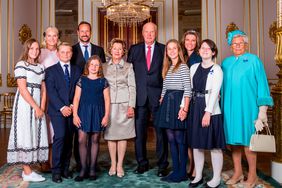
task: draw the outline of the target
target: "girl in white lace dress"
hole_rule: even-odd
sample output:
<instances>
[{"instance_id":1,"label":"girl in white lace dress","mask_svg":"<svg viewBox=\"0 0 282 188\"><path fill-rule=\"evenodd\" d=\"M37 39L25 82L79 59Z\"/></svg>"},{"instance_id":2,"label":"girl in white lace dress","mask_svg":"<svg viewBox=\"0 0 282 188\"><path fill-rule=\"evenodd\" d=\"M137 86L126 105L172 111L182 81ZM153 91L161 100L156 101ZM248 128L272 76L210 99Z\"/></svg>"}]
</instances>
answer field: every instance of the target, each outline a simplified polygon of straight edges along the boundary
<instances>
[{"instance_id":1,"label":"girl in white lace dress","mask_svg":"<svg viewBox=\"0 0 282 188\"><path fill-rule=\"evenodd\" d=\"M48 144L46 122L44 114L46 99L46 91L44 79L44 69L43 65L38 64L38 58L40 54L40 50L38 41L34 39L30 39L25 42L23 52L19 62L15 65L15 77L18 85L13 108L12 122L7 153L7 160L8 164L23 164L23 171L22 176L24 181L44 181L45 178L31 170L30 165L31 164L39 162L44 162L48 160Z\"/></svg>"}]
</instances>

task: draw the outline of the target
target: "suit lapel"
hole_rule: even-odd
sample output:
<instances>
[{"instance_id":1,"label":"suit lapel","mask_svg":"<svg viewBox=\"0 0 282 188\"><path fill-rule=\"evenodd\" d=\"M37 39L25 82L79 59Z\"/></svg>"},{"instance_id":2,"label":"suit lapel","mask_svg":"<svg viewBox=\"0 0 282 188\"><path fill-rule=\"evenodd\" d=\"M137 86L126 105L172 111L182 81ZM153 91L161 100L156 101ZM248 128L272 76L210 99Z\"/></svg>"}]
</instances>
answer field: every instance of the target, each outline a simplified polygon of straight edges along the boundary
<instances>
[{"instance_id":1,"label":"suit lapel","mask_svg":"<svg viewBox=\"0 0 282 188\"><path fill-rule=\"evenodd\" d=\"M90 56L94 55L95 53L95 46L91 43L90 42L91 48L91 52Z\"/></svg>"},{"instance_id":2,"label":"suit lapel","mask_svg":"<svg viewBox=\"0 0 282 188\"><path fill-rule=\"evenodd\" d=\"M145 43L142 43L141 48L142 48L141 51L141 57L144 59L142 60L143 66L146 72L148 72L147 62L146 57L146 48L145 50L146 46L145 48Z\"/></svg>"},{"instance_id":3,"label":"suit lapel","mask_svg":"<svg viewBox=\"0 0 282 188\"><path fill-rule=\"evenodd\" d=\"M82 60L84 61L82 62L85 62L83 53L82 52L79 42L76 46L76 49L78 53L77 57L78 55L77 59Z\"/></svg>"},{"instance_id":4,"label":"suit lapel","mask_svg":"<svg viewBox=\"0 0 282 188\"><path fill-rule=\"evenodd\" d=\"M71 65L70 68L71 68L70 81L70 88L72 88L72 87L74 84L73 85L75 76L75 70L74 66Z\"/></svg>"},{"instance_id":5,"label":"suit lapel","mask_svg":"<svg viewBox=\"0 0 282 188\"><path fill-rule=\"evenodd\" d=\"M59 79L65 80L64 81L64 86L66 90L67 88L67 84L64 77L64 71L61 66L59 61L56 66L56 68L58 72ZM72 75L71 72L70 74Z\"/></svg>"},{"instance_id":6,"label":"suit lapel","mask_svg":"<svg viewBox=\"0 0 282 188\"><path fill-rule=\"evenodd\" d=\"M149 72L153 70L156 65L157 62L159 57L159 51L158 44L156 41L155 44L152 60L151 62L150 71Z\"/></svg>"}]
</instances>

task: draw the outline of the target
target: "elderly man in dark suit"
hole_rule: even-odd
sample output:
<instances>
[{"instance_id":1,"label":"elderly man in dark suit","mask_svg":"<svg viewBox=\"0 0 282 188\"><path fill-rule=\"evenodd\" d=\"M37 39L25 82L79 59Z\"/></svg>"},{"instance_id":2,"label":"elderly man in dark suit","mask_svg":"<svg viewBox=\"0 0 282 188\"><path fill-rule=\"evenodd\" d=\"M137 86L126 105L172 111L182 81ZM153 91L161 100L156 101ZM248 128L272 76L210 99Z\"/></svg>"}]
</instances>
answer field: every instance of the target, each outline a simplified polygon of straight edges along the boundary
<instances>
[{"instance_id":1,"label":"elderly man in dark suit","mask_svg":"<svg viewBox=\"0 0 282 188\"><path fill-rule=\"evenodd\" d=\"M77 65L80 69L82 75L84 68L84 67L89 57L90 57L94 55L98 55L103 63L105 63L106 62L105 55L103 48L99 46L95 45L90 42L91 34L91 24L85 21L81 21L83 22L80 22L77 29L77 33L79 41L78 43L72 46L73 52L73 53L71 60L71 64L73 65ZM78 145L78 134L76 130L75 134L74 143L74 155L76 163L77 163L76 170L79 171L81 166L80 163L80 159ZM90 145L88 147L90 150ZM96 168L98 168L97 165Z\"/></svg>"},{"instance_id":2,"label":"elderly man in dark suit","mask_svg":"<svg viewBox=\"0 0 282 188\"><path fill-rule=\"evenodd\" d=\"M128 53L128 59L127 61L132 63L135 73L136 86L137 92L136 115L136 120L135 124L136 128L136 132L135 149L138 166L134 173L141 174L149 170L149 162L146 155L147 151L146 146L147 138L148 116L150 111L154 122L159 105L159 101L161 93L163 80L162 77L162 67L164 55L164 45L156 41L157 27L154 23L150 22L143 26L142 34L144 39L144 42L131 46ZM157 165L159 167L157 175L161 177L166 175L166 169L168 165L167 156L168 158L168 144L166 135L164 131L156 126L155 122L154 124L157 139L156 150L158 161Z\"/></svg>"},{"instance_id":3,"label":"elderly man in dark suit","mask_svg":"<svg viewBox=\"0 0 282 188\"><path fill-rule=\"evenodd\" d=\"M76 84L81 74L79 68L74 65L70 65L70 61L72 54L72 46L67 43L63 43L59 46L57 54L60 61L56 64L46 69L46 78L45 78L48 97L48 114L50 117L54 131L53 143L52 148L52 181L58 183L62 182L61 176L65 178L72 178L72 174L69 170L70 159L72 154L72 140L73 136L74 128L72 121L72 103Z\"/></svg>"}]
</instances>

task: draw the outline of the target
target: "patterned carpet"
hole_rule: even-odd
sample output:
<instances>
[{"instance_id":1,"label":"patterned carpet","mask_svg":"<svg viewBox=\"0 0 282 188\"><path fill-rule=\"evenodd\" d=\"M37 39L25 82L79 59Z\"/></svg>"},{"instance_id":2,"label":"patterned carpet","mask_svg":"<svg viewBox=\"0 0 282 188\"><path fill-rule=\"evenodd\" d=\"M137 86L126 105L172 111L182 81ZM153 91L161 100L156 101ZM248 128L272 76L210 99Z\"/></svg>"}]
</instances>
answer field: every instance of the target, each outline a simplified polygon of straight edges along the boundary
<instances>
[{"instance_id":1,"label":"patterned carpet","mask_svg":"<svg viewBox=\"0 0 282 188\"><path fill-rule=\"evenodd\" d=\"M129 148L126 155L125 166L125 170L126 174L124 178L112 177L107 175L110 163L108 153L106 147L102 147L99 158L99 165L102 171L98 173L98 179L95 181L91 181L87 180L78 183L73 180L66 180L64 179L63 183L58 184L51 182L51 173L43 173L43 176L47 179L45 182L37 183L30 183L22 181L21 174L21 166L11 166L5 165L0 168L0 187L4 188L17 187L23 188L27 187L34 188L49 188L53 187L62 188L90 187L109 188L113 187L140 188L153 188L157 187L164 188L186 188L189 182L189 181L178 183L168 183L160 181L160 178L156 176L157 168L152 168L147 172L141 175L137 175L132 172L136 168L136 164L134 156L133 146L129 144ZM259 183L255 188L270 187L282 187L274 180L270 176L265 176L262 172L258 172L259 178ZM231 158L229 154L224 154L224 161L223 178L229 175L233 172L228 171L232 166ZM204 180L209 180L212 175L212 171L210 163L210 156L208 152L206 154L206 159L205 169L203 174ZM148 151L150 159L154 158L154 152L151 150ZM151 160L151 166L155 166L156 162L157 161ZM220 187L226 187L222 180ZM39 171L40 171L40 167L38 166L33 167ZM241 187L240 184L235 187Z\"/></svg>"}]
</instances>

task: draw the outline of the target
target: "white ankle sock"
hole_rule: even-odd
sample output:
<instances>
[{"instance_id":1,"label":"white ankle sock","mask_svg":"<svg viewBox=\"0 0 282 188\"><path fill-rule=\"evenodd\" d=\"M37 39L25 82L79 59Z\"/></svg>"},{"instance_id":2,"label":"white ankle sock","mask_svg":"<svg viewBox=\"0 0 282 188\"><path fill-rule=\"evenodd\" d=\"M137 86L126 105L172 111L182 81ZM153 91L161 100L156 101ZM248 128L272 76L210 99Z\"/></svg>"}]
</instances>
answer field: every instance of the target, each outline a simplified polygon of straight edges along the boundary
<instances>
[{"instance_id":1,"label":"white ankle sock","mask_svg":"<svg viewBox=\"0 0 282 188\"><path fill-rule=\"evenodd\" d=\"M202 173L204 165L204 150L200 149L193 149L193 153L194 157L195 167L196 175L193 181L192 182L192 183L196 183L200 181L202 178Z\"/></svg>"},{"instance_id":2,"label":"white ankle sock","mask_svg":"<svg viewBox=\"0 0 282 188\"><path fill-rule=\"evenodd\" d=\"M223 157L222 150L220 149L214 149L212 150L211 151L211 156L213 171L213 178L209 181L206 183L211 187L215 187L219 185L220 183L221 178L221 174L223 163Z\"/></svg>"}]
</instances>

